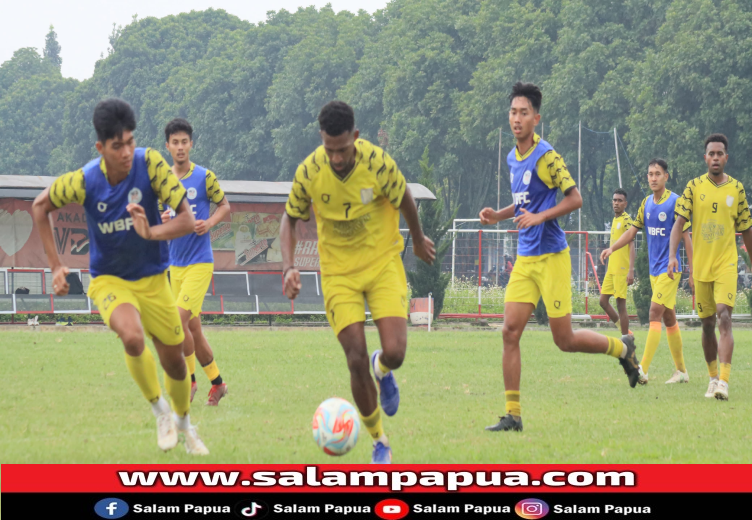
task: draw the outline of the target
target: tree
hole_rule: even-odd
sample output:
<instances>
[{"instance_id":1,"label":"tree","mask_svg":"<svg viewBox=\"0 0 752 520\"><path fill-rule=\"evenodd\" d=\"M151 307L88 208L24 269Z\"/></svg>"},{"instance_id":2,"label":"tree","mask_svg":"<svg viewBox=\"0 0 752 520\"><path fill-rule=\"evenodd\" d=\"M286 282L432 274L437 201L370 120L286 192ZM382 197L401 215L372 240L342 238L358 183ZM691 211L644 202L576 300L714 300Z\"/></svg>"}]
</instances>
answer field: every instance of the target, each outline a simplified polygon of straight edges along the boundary
<instances>
[{"instance_id":1,"label":"tree","mask_svg":"<svg viewBox=\"0 0 752 520\"><path fill-rule=\"evenodd\" d=\"M45 46L43 54L44 58L59 70L61 69L62 62L62 58L60 54L61 50L61 47L57 40L57 35L54 30L54 26L50 25L49 31L45 39Z\"/></svg>"},{"instance_id":2,"label":"tree","mask_svg":"<svg viewBox=\"0 0 752 520\"><path fill-rule=\"evenodd\" d=\"M437 319L443 307L446 288L451 279L451 274L442 273L441 267L443 258L451 242L444 238L456 215L457 209L448 220L443 221L444 206L434 183L433 167L429 161L429 154L427 146L420 161L421 176L419 182L428 188L437 195L437 200L432 202L426 201L421 205L419 213L424 235L433 240L436 250L436 258L431 266L420 260L416 262L416 272L406 272L412 291L412 297L427 297L430 292L434 300L433 317Z\"/></svg>"},{"instance_id":3,"label":"tree","mask_svg":"<svg viewBox=\"0 0 752 520\"><path fill-rule=\"evenodd\" d=\"M633 301L637 310L638 318L641 324L645 325L649 323L649 312L651 304L652 294L652 289L650 281L650 277L647 242L643 240L643 245L638 250L635 261L635 270L636 286L633 291Z\"/></svg>"}]
</instances>

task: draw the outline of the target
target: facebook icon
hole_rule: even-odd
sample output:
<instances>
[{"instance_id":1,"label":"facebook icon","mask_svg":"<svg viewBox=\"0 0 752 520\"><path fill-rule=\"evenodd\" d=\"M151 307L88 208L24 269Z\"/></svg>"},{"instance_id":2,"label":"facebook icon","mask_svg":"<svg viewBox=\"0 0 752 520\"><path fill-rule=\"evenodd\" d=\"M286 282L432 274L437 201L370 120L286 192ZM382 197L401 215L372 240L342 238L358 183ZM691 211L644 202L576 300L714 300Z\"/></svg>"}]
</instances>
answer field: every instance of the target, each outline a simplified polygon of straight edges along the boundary
<instances>
[{"instance_id":1,"label":"facebook icon","mask_svg":"<svg viewBox=\"0 0 752 520\"><path fill-rule=\"evenodd\" d=\"M117 519L121 518L127 514L129 510L129 507L127 503L117 498L106 498L96 503L94 507L95 513L102 518L111 519Z\"/></svg>"}]
</instances>

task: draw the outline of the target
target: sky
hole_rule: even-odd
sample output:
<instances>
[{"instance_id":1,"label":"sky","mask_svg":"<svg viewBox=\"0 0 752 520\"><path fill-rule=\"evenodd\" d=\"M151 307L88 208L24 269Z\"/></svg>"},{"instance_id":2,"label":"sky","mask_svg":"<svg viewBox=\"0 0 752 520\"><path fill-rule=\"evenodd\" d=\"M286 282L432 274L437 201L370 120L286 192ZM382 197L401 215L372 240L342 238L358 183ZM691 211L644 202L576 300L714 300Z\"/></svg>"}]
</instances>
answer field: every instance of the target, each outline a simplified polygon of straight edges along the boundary
<instances>
[{"instance_id":1,"label":"sky","mask_svg":"<svg viewBox=\"0 0 752 520\"><path fill-rule=\"evenodd\" d=\"M41 55L50 25L54 25L62 51L62 75L82 80L92 76L95 63L103 52L106 56L113 23L126 26L135 14L140 18L161 17L193 10L222 9L244 20L254 23L265 21L267 11L278 11L284 9L294 12L299 7L314 5L320 8L330 3L335 11L347 10L354 12L363 9L372 13L387 6L387 0L192 0L128 0L122 1L101 0L0 0L0 63L9 60L17 49L24 47L35 47Z\"/></svg>"}]
</instances>

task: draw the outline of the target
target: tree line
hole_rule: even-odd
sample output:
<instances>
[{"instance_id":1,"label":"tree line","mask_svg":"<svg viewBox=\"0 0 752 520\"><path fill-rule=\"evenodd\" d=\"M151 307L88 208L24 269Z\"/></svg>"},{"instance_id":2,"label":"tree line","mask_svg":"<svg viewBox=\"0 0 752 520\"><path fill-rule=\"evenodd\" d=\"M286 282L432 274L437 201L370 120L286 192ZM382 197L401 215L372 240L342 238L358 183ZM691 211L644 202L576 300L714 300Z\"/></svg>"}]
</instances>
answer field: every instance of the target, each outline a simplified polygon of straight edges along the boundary
<instances>
[{"instance_id":1,"label":"tree line","mask_svg":"<svg viewBox=\"0 0 752 520\"><path fill-rule=\"evenodd\" d=\"M582 148L583 228L602 229L611 219L610 192L618 186L612 128L623 142L620 158L623 182L630 195L632 213L645 193L647 162L654 156L666 157L670 166L669 188L680 192L686 180L704 173L702 139L711 132L724 132L730 140L729 174L752 185L752 162L743 160L752 132L752 4L739 0L395 0L376 14L335 12L330 7L271 12L263 23L252 24L217 9L160 18L135 19L125 27L113 27L108 53L97 62L92 78L82 81L61 77L60 66L65 56L51 27L43 52L23 47L0 67L0 166L3 174L56 175L78 168L96 155L91 117L96 102L107 96L118 96L130 102L138 114L138 144L163 148L163 126L174 116L186 117L196 128L194 159L216 171L220 179L291 180L297 164L319 143L316 115L324 104L335 97L353 104L361 136L387 147L410 181L419 180L421 158L426 148L434 168L435 183L448 214L472 218L482 206L496 204L499 127L502 131L502 161L513 144L508 125L508 93L515 80L533 81L543 88L542 116L545 136L563 155L575 180L577 175L578 122L584 126ZM505 163L501 180L502 205L512 201ZM576 216L564 225L576 229Z\"/></svg>"}]
</instances>

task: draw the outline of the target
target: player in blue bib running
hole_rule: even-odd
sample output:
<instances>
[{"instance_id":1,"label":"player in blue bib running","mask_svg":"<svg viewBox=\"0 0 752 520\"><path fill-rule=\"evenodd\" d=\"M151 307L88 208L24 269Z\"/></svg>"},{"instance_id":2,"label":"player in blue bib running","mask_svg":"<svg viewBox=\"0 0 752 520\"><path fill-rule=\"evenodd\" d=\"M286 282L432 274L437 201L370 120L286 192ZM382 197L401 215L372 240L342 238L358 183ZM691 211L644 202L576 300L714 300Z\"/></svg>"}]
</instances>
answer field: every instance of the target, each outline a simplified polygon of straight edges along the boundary
<instances>
[{"instance_id":1,"label":"player in blue bib running","mask_svg":"<svg viewBox=\"0 0 752 520\"><path fill-rule=\"evenodd\" d=\"M634 338L628 334L620 339L609 337L584 329L573 331L571 321L571 261L566 238L556 219L580 208L583 200L561 157L549 144L533 132L539 122L542 93L534 84L517 82L510 95L509 122L518 144L507 156L514 203L498 211L491 208L484 208L480 213L481 224L488 225L513 217L519 231L518 257L506 289L503 332L503 369L506 404L506 413L497 424L485 429L493 431L522 431L520 396L521 359L519 342L524 329L541 296L546 307L555 344L563 351L607 354L618 359L628 377L631 388L637 384L639 372L635 354ZM556 199L558 190L565 195L557 205Z\"/></svg>"},{"instance_id":2,"label":"player in blue bib running","mask_svg":"<svg viewBox=\"0 0 752 520\"><path fill-rule=\"evenodd\" d=\"M196 220L194 232L169 242L170 261L170 281L185 332L184 353L191 378L191 402L198 387L194 372L197 358L212 385L208 395L207 405L216 407L227 392L227 385L223 380L214 357L213 351L202 331L200 313L213 275L214 265L209 230L230 215L230 206L213 172L190 161L190 152L193 146L192 127L186 119L176 118L167 124L165 131L166 146L173 159L172 170L186 190L188 202ZM162 215L163 222L168 222L174 212L168 208ZM210 217L211 203L218 207Z\"/></svg>"},{"instance_id":3,"label":"player in blue bib running","mask_svg":"<svg viewBox=\"0 0 752 520\"><path fill-rule=\"evenodd\" d=\"M90 271L92 278L87 294L95 303L105 322L123 342L128 370L148 401L157 420L158 446L165 451L178 445L178 431L184 433L186 451L191 454L204 455L209 453L190 422L190 382L183 353L184 332L166 275L169 259L167 241L190 233L194 227L194 219L186 199L186 191L157 150L136 147L134 134L136 123L132 108L121 99L108 99L99 103L94 110L93 122L97 136L96 148L100 155L82 168L59 177L34 200L33 213L53 275L53 290L57 296L67 295L69 288L66 277L70 270L60 262L50 222L50 213L72 202L84 206L90 239ZM145 343L145 334L151 337L165 373L165 388L171 399L173 412L162 394L155 360ZM176 217L166 224L160 224L159 201L176 208Z\"/></svg>"},{"instance_id":4,"label":"player in blue bib running","mask_svg":"<svg viewBox=\"0 0 752 520\"><path fill-rule=\"evenodd\" d=\"M638 230L644 229L648 250L650 269L650 284L653 292L649 314L650 327L640 367L640 377L638 382L643 385L649 382L648 371L660 341L662 325L661 320L666 324L669 348L677 370L665 384L690 382L684 360L682 339L675 311L676 298L680 277L670 278L667 273L669 258L669 247L671 230L675 220L675 207L679 196L664 187L669 178L668 165L663 159L653 159L648 166L648 183L653 193L642 201L632 227L621 236L612 246L601 253L602 262L634 239ZM690 224L685 224L683 234L689 269L689 284L693 287L692 267L693 251L689 230ZM676 259L681 270L681 260L677 253Z\"/></svg>"}]
</instances>

